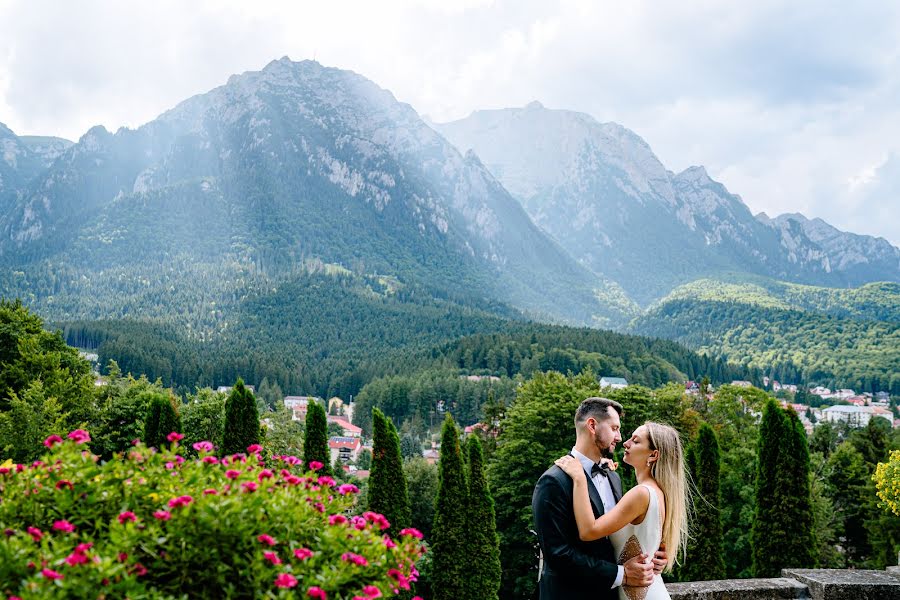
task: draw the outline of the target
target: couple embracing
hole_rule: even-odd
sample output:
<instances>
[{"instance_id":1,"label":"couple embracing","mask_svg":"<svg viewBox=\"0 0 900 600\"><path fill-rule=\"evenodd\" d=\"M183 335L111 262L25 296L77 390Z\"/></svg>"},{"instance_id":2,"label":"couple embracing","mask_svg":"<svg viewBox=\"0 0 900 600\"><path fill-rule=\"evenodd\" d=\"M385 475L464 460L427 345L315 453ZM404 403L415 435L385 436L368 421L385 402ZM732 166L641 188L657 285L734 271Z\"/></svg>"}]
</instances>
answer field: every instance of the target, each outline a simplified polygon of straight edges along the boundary
<instances>
[{"instance_id":1,"label":"couple embracing","mask_svg":"<svg viewBox=\"0 0 900 600\"><path fill-rule=\"evenodd\" d=\"M588 398L581 403L575 414L576 443L570 454L560 459L542 475L535 488L532 503L535 525L543 557L539 583L541 600L664 600L670 598L661 577L662 570L671 570L667 549L677 556L687 537L687 489L682 448L678 432L669 426L648 422L638 427L624 443L624 461L634 468L638 484L623 496L620 477L614 471L611 455L622 438L620 430L621 404L604 398Z\"/></svg>"}]
</instances>

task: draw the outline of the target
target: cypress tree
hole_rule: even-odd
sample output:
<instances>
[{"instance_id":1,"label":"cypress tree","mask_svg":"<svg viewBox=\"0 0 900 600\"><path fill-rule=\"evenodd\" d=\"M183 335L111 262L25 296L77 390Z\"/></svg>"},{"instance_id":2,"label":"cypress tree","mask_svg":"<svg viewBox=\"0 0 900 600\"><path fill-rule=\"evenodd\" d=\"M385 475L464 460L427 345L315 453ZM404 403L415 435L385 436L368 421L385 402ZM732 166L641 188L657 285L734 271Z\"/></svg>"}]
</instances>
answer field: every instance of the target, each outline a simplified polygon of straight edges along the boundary
<instances>
[{"instance_id":1,"label":"cypress tree","mask_svg":"<svg viewBox=\"0 0 900 600\"><path fill-rule=\"evenodd\" d=\"M699 496L695 501L694 526L689 544L687 558L680 578L685 581L714 580L725 578L725 566L722 551L722 541L723 537L720 510L720 475L721 461L718 440L714 430L705 422L700 427L696 441L691 446L688 453L688 461Z\"/></svg>"},{"instance_id":2,"label":"cypress tree","mask_svg":"<svg viewBox=\"0 0 900 600\"><path fill-rule=\"evenodd\" d=\"M755 519L751 535L753 573L755 577L777 577L783 567L814 567L815 544L812 535L812 513L809 476L809 457L802 425L796 415L789 416L770 399L764 406L759 435Z\"/></svg>"},{"instance_id":3,"label":"cypress tree","mask_svg":"<svg viewBox=\"0 0 900 600\"><path fill-rule=\"evenodd\" d=\"M225 411L225 423L222 447L223 454L245 453L250 445L259 443L260 435L259 415L255 399L252 393L246 388L242 379L238 378L226 402Z\"/></svg>"},{"instance_id":4,"label":"cypress tree","mask_svg":"<svg viewBox=\"0 0 900 600\"><path fill-rule=\"evenodd\" d=\"M327 429L327 417L324 407L317 402L309 402L305 423L305 436L303 448L304 453L303 459L306 466L315 461L322 463L323 467L318 472L322 474L332 474Z\"/></svg>"},{"instance_id":5,"label":"cypress tree","mask_svg":"<svg viewBox=\"0 0 900 600\"><path fill-rule=\"evenodd\" d=\"M385 515L391 525L389 535L395 535L401 530L411 525L411 509L406 478L404 474L398 433L393 423L376 407L373 411L373 456L369 481L368 498L368 510Z\"/></svg>"},{"instance_id":6,"label":"cypress tree","mask_svg":"<svg viewBox=\"0 0 900 600\"><path fill-rule=\"evenodd\" d=\"M484 471L484 457L481 443L477 435L470 435L467 442L469 491L468 498L468 511L470 543L469 556L470 565L468 577L465 582L468 588L467 594L462 597L473 599L497 600L500 586L501 574L499 539L496 529L494 503Z\"/></svg>"},{"instance_id":7,"label":"cypress tree","mask_svg":"<svg viewBox=\"0 0 900 600\"><path fill-rule=\"evenodd\" d=\"M180 432L181 427L180 418L173 405L171 397L161 394L154 394L148 405L144 423L144 430L143 441L149 447L164 448L168 443L167 436L173 432Z\"/></svg>"},{"instance_id":8,"label":"cypress tree","mask_svg":"<svg viewBox=\"0 0 900 600\"><path fill-rule=\"evenodd\" d=\"M434 600L468 600L466 579L471 575L468 571L470 563L468 559L471 549L468 513L467 487L457 428L451 416L447 414L443 425L440 451L438 491L432 537L431 553L432 557L432 588L434 592Z\"/></svg>"},{"instance_id":9,"label":"cypress tree","mask_svg":"<svg viewBox=\"0 0 900 600\"><path fill-rule=\"evenodd\" d=\"M784 473L785 487L784 500L786 525L790 527L791 535L784 550L788 558L783 567L806 568L815 568L817 555L810 473L810 457L806 432L796 412L791 407L786 412L787 435L788 442L782 450L782 458L778 469Z\"/></svg>"}]
</instances>

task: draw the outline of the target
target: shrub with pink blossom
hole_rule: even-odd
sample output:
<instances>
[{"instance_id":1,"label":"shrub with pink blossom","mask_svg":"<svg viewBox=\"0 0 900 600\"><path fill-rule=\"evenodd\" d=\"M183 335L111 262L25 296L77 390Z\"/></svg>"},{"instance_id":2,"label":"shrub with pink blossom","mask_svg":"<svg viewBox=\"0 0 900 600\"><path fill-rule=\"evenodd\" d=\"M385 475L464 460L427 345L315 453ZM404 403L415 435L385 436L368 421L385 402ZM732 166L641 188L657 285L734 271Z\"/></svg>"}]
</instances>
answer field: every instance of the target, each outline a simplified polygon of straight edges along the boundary
<instances>
[{"instance_id":1,"label":"shrub with pink blossom","mask_svg":"<svg viewBox=\"0 0 900 600\"><path fill-rule=\"evenodd\" d=\"M408 530L394 540L384 535L388 525L381 514L348 519L356 499L356 488L341 486L309 470L292 457L277 457L264 465L258 451L209 462L210 447L201 445L197 459L183 459L178 436L170 436L171 444L158 452L140 444L104 463L88 450L89 433L77 431L63 439L48 440L46 455L31 465L4 464L0 487L0 598L253 598L304 597L349 600L353 598L395 597L406 592L417 577L415 563L420 557L422 542Z\"/></svg>"}]
</instances>

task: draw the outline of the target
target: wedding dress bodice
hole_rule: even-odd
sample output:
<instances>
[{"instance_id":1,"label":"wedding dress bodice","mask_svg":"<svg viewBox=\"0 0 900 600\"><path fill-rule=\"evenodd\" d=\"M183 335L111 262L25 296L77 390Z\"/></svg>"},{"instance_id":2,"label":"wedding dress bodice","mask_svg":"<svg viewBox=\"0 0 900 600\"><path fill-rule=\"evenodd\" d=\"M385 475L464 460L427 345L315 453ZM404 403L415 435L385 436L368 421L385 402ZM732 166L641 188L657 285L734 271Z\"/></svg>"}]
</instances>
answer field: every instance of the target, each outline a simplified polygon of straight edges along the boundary
<instances>
[{"instance_id":1,"label":"wedding dress bodice","mask_svg":"<svg viewBox=\"0 0 900 600\"><path fill-rule=\"evenodd\" d=\"M610 539L613 545L617 557L617 561L620 565L635 556L644 553L648 555L647 562L651 561L655 552L659 547L662 537L662 524L659 497L659 493L649 485L641 484L650 492L650 499L645 517L639 525L628 524L620 530L610 535ZM619 600L668 600L670 597L666 589L661 576L657 575L649 587L619 586Z\"/></svg>"}]
</instances>

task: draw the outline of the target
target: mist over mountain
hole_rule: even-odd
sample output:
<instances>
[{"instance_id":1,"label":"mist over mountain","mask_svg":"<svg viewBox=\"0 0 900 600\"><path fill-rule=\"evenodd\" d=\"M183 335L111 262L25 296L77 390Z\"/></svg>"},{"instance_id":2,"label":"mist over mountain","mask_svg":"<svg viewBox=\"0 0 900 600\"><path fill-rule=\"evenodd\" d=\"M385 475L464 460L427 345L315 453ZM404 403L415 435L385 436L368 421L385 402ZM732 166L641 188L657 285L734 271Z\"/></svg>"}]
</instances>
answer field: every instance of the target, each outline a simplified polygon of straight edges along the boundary
<instances>
[{"instance_id":1,"label":"mist over mountain","mask_svg":"<svg viewBox=\"0 0 900 600\"><path fill-rule=\"evenodd\" d=\"M742 199L711 178L703 167L692 167L678 174L667 170L642 138L616 123L601 123L585 114L564 110L550 110L534 102L523 108L477 111L465 119L435 126L461 150L473 149L509 191L518 198L531 217L583 264L615 280L638 302L646 305L681 284L698 278L736 272L764 275L778 279L827 286L854 286L877 280L900 281L900 251L881 238L845 234L819 220L809 221L790 214L771 220L754 217Z\"/></svg>"},{"instance_id":2,"label":"mist over mountain","mask_svg":"<svg viewBox=\"0 0 900 600\"><path fill-rule=\"evenodd\" d=\"M388 274L435 289L508 303L540 319L599 325L622 323L633 309L622 293L573 260L530 220L522 208L473 154L463 155L419 118L415 111L359 74L325 67L313 61L293 62L284 57L261 71L232 76L226 85L190 99L136 130L93 128L70 148L24 141L5 131L9 154L31 162L3 176L11 182L0 226L0 260L11 267L35 269L64 265L102 272L129 264L139 270L185 258L195 261L249 263L269 275L280 276L311 260L340 264L357 273ZM48 157L61 150L50 166L36 175Z\"/></svg>"}]
</instances>

